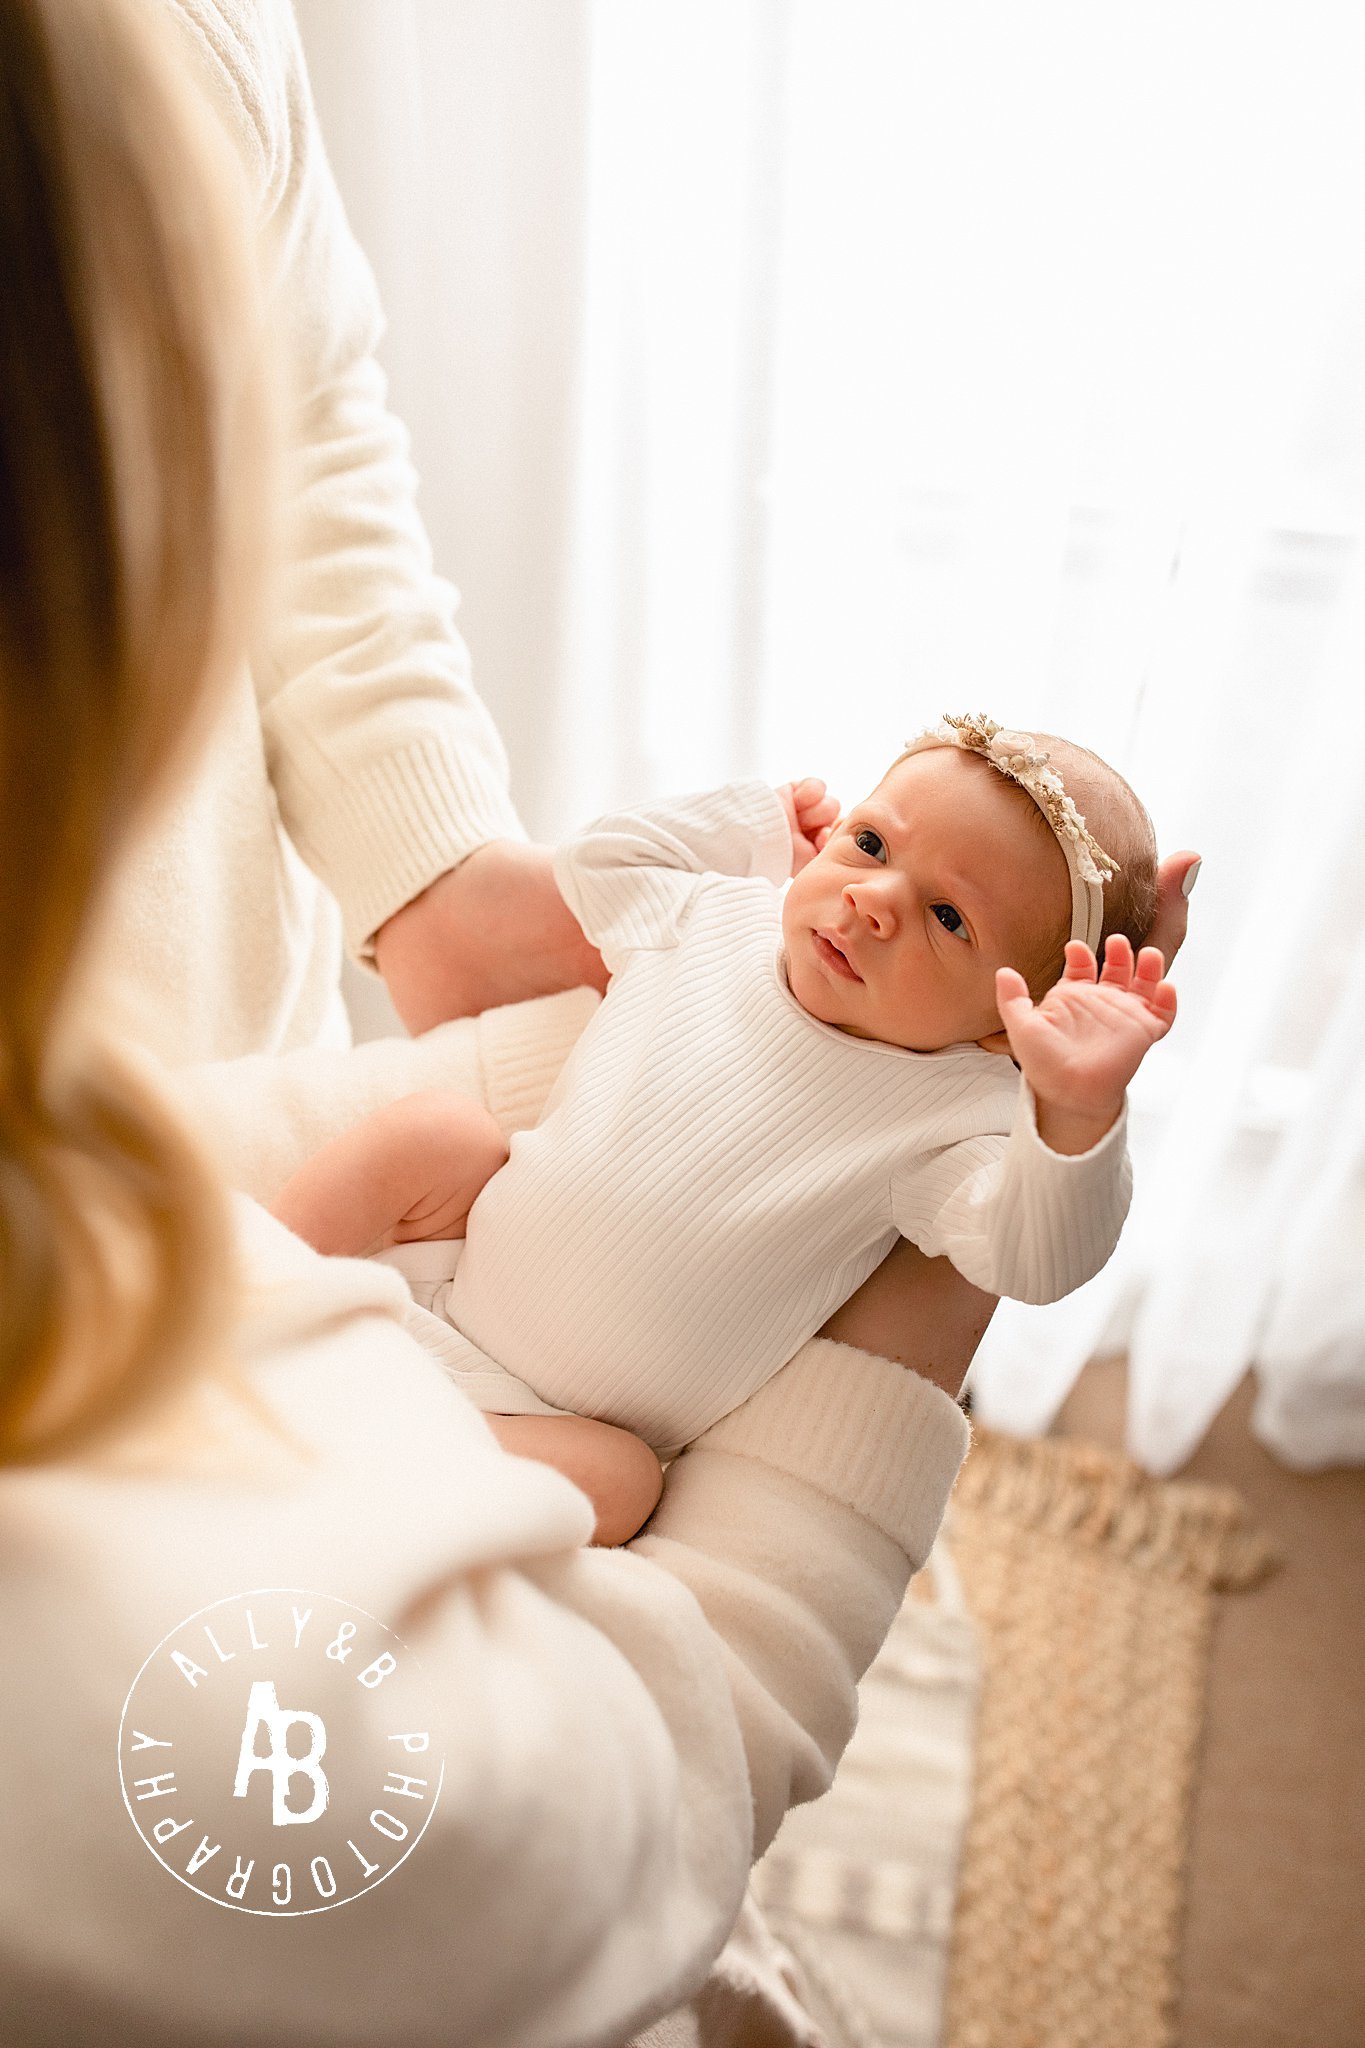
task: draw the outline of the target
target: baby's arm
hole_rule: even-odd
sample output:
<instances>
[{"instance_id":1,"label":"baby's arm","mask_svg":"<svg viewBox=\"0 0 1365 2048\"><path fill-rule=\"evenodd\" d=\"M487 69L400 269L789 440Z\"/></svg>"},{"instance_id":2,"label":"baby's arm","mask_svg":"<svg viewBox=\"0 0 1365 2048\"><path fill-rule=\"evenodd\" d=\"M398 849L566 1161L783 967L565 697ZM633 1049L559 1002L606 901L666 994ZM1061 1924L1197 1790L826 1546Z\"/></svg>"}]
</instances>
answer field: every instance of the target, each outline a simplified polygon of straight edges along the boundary
<instances>
[{"instance_id":1,"label":"baby's arm","mask_svg":"<svg viewBox=\"0 0 1365 2048\"><path fill-rule=\"evenodd\" d=\"M1024 1081L1009 1134L967 1137L893 1174L892 1210L897 1229L931 1257L946 1255L968 1281L985 1292L1036 1304L1057 1300L1095 1276L1116 1246L1131 1194L1131 1171L1125 1146L1125 1088L1146 1050L1167 1031L1175 1009L1175 992L1162 978L1161 956L1146 949L1136 964L1125 939L1109 940L1104 973L1097 978L1093 953L1077 942L1068 946L1066 975L1035 1008L1021 979L1002 969L997 981L999 1010Z\"/></svg>"},{"instance_id":2,"label":"baby's arm","mask_svg":"<svg viewBox=\"0 0 1365 2048\"><path fill-rule=\"evenodd\" d=\"M1176 1014L1176 990L1164 977L1164 959L1156 947L1144 947L1135 962L1130 942L1120 934L1107 941L1103 971L1098 970L1094 952L1080 940L1067 943L1065 973L1035 1007L1022 976L1012 969L998 970L996 981L997 1004L1013 1057L1035 1094L1038 1134L1049 1148L1063 1155L1079 1155L1095 1146L1122 1115L1127 1087L1146 1053L1168 1032Z\"/></svg>"},{"instance_id":3,"label":"baby's arm","mask_svg":"<svg viewBox=\"0 0 1365 2048\"><path fill-rule=\"evenodd\" d=\"M448 1091L435 1090L405 1097L378 1110L324 1146L292 1177L271 1206L278 1220L321 1253L360 1257L406 1241L462 1237L474 1199L508 1156L507 1143L491 1114L473 1099Z\"/></svg>"},{"instance_id":4,"label":"baby's arm","mask_svg":"<svg viewBox=\"0 0 1365 2048\"><path fill-rule=\"evenodd\" d=\"M685 915L704 876L763 877L777 887L788 879L799 860L798 833L808 839L825 824L815 784L789 785L785 794L757 781L735 784L604 817L557 852L555 878L573 914L614 974L633 952L663 950L676 943ZM801 823L795 791L810 791L804 802Z\"/></svg>"},{"instance_id":5,"label":"baby's arm","mask_svg":"<svg viewBox=\"0 0 1365 2048\"><path fill-rule=\"evenodd\" d=\"M896 1229L931 1260L946 1256L964 1279L986 1294L1036 1304L1056 1301L1094 1277L1115 1249L1131 1196L1131 1170L1124 1141L1126 1120L1121 1120L1091 1150L1068 1156L1052 1150L1038 1134L1031 1091L1020 1085L1011 1129L962 1139L899 1166L892 1177L892 1216Z\"/></svg>"}]
</instances>

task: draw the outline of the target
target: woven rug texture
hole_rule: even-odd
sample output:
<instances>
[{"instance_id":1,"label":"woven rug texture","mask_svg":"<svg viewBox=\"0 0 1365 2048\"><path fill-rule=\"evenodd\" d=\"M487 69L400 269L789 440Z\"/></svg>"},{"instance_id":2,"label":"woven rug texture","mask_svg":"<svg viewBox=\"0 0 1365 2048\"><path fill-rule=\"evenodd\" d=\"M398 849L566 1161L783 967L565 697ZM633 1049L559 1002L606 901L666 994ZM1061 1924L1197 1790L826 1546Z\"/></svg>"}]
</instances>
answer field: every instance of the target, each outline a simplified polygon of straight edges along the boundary
<instances>
[{"instance_id":1,"label":"woven rug texture","mask_svg":"<svg viewBox=\"0 0 1365 2048\"><path fill-rule=\"evenodd\" d=\"M948 1961L944 2048L1171 2048L1192 1788L1204 1707L1209 1640L1217 1591L1254 1584L1274 1562L1268 1545L1247 1525L1238 1495L1226 1489L1153 1479L1121 1457L1067 1440L1020 1441L978 1431L951 1510L950 1543L981 1640L983 1679L977 1717L973 1797L961 1858Z\"/></svg>"}]
</instances>

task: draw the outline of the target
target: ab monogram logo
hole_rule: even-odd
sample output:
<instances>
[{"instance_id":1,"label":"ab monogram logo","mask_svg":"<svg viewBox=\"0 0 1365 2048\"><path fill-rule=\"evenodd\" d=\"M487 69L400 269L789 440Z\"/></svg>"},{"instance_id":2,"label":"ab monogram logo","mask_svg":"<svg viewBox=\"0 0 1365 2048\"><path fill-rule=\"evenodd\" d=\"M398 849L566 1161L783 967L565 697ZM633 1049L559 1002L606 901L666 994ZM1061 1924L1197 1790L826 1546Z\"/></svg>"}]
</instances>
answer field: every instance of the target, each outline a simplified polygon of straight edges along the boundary
<instances>
[{"instance_id":1,"label":"ab monogram logo","mask_svg":"<svg viewBox=\"0 0 1365 2048\"><path fill-rule=\"evenodd\" d=\"M415 1848L434 1810L444 1774L438 1704L413 1653L374 1616L332 1597L293 1589L261 1589L219 1601L182 1621L147 1658L127 1695L119 1731L119 1765L124 1802L143 1841L171 1876L214 1903L263 1916L302 1915L342 1905L386 1879Z\"/></svg>"}]
</instances>

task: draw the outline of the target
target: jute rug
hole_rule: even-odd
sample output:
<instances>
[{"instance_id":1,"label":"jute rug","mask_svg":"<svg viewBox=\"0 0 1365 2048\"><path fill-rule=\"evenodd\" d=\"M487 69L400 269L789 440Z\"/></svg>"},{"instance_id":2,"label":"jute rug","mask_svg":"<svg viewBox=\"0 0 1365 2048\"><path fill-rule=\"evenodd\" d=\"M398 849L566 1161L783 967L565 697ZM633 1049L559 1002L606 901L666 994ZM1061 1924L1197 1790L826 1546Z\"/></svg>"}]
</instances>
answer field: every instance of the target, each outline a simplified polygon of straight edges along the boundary
<instances>
[{"instance_id":1,"label":"jute rug","mask_svg":"<svg viewBox=\"0 0 1365 2048\"><path fill-rule=\"evenodd\" d=\"M1168 2048L1172 2032L1184 1874L1215 1592L1252 1585L1274 1562L1268 1544L1247 1526L1238 1496L1227 1489L1153 1479L1124 1459L1068 1440L1023 1442L979 1432L954 1498L950 1541L982 1640L983 1683L978 1715L972 1809L961 1860L948 1970L945 2048Z\"/></svg>"},{"instance_id":2,"label":"jute rug","mask_svg":"<svg viewBox=\"0 0 1365 2048\"><path fill-rule=\"evenodd\" d=\"M790 1815L755 1881L756 1897L805 1972L809 2004L827 2048L1170 2048L1192 1786L1216 1593L1256 1582L1273 1560L1231 1491L1152 1479L1122 1458L1065 1440L1019 1442L978 1430L940 1545L863 1686L860 1726L828 1796Z\"/></svg>"}]
</instances>

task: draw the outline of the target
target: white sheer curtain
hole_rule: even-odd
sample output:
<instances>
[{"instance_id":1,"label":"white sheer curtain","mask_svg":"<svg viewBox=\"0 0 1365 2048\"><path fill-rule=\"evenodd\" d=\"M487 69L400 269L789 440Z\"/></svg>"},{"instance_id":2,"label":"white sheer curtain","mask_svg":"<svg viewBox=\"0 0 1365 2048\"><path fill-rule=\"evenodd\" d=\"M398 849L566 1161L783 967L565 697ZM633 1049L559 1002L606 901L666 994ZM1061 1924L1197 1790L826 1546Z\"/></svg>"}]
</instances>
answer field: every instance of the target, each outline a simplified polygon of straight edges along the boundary
<instances>
[{"instance_id":1,"label":"white sheer curtain","mask_svg":"<svg viewBox=\"0 0 1365 2048\"><path fill-rule=\"evenodd\" d=\"M355 231L376 272L390 328L383 353L395 409L410 430L437 565L462 589L462 628L475 654L479 684L507 743L521 813L534 831L562 829L549 729L562 669L562 611L572 507L577 375L586 217L587 9L574 0L295 0L327 148Z\"/></svg>"},{"instance_id":2,"label":"white sheer curtain","mask_svg":"<svg viewBox=\"0 0 1365 2048\"><path fill-rule=\"evenodd\" d=\"M332 156L390 305L396 403L412 424L438 553L461 574L477 668L509 735L521 799L535 829L554 833L613 799L743 773L822 772L850 798L873 779L907 730L951 707L1066 731L1114 759L1149 802L1162 842L1204 851L1177 1032L1143 1070L1133 1105L1139 1196L1119 1256L1091 1287L1049 1311L1001 1307L974 1374L981 1412L1016 1430L1045 1428L1086 1356L1123 1342L1130 1351L1130 1444L1156 1470L1179 1464L1249 1363L1262 1377L1257 1427L1282 1456L1307 1465L1365 1453L1365 806L1365 567L1365 143L1341 8L1159 2L1134 10L799 1L300 0Z\"/></svg>"}]
</instances>

